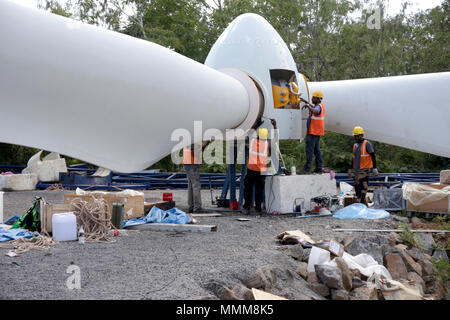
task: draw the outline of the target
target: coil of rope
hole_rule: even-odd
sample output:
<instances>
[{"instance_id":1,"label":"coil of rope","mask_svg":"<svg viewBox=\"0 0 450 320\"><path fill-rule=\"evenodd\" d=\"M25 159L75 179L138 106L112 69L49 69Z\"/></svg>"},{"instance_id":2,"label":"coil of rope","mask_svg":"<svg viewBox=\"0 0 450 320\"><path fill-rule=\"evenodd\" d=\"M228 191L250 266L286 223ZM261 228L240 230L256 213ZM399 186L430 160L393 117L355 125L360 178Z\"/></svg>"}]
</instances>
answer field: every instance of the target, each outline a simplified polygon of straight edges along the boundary
<instances>
[{"instance_id":1,"label":"coil of rope","mask_svg":"<svg viewBox=\"0 0 450 320\"><path fill-rule=\"evenodd\" d=\"M102 198L96 198L92 196L91 202L85 201L79 198L72 200L70 204L70 209L77 218L77 231L82 226L84 230L85 238L85 242L95 242L102 241L115 242L110 235L109 231L114 228L111 222L111 216L108 203Z\"/></svg>"}]
</instances>

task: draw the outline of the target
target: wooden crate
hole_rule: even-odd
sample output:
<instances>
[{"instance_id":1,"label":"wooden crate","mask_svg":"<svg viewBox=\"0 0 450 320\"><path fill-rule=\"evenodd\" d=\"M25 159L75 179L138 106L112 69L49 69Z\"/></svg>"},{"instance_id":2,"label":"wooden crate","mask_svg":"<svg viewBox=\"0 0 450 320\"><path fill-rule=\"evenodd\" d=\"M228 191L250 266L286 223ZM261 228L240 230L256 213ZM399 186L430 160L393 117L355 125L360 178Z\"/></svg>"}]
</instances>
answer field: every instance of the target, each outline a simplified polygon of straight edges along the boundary
<instances>
[{"instance_id":1,"label":"wooden crate","mask_svg":"<svg viewBox=\"0 0 450 320\"><path fill-rule=\"evenodd\" d=\"M113 192L103 194L97 193L93 193L88 195L66 194L64 196L64 204L70 204L73 200L78 198L88 202L92 202L92 197L97 198L102 198L107 202L109 209L109 213L111 218L112 214L113 203L119 203L124 204L124 220L140 217L144 216L144 196L129 196L119 195Z\"/></svg>"},{"instance_id":2,"label":"wooden crate","mask_svg":"<svg viewBox=\"0 0 450 320\"><path fill-rule=\"evenodd\" d=\"M41 214L41 228L46 230L49 233L53 232L52 231L52 218L53 214L60 213L70 212L70 205L68 204L46 204L42 206L43 212L42 210L43 214Z\"/></svg>"},{"instance_id":3,"label":"wooden crate","mask_svg":"<svg viewBox=\"0 0 450 320\"><path fill-rule=\"evenodd\" d=\"M450 213L450 196L447 196L440 200L427 203L417 206L411 205L413 204L408 201L406 203L406 210L408 211L412 211L430 213ZM438 184L440 185L427 184L427 186L437 189L441 189L448 186L449 185Z\"/></svg>"}]
</instances>

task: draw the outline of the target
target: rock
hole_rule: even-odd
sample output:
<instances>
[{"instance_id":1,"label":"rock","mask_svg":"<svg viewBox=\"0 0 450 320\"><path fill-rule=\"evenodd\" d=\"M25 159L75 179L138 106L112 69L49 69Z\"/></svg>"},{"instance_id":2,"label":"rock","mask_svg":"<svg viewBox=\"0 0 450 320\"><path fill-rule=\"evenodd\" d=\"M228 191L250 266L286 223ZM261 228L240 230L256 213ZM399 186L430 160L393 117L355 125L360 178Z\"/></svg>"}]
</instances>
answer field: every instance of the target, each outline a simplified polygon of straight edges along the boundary
<instances>
[{"instance_id":1,"label":"rock","mask_svg":"<svg viewBox=\"0 0 450 320\"><path fill-rule=\"evenodd\" d=\"M408 275L408 280L413 281L417 284L420 292L422 296L424 295L425 291L425 283L424 281L417 273L413 272L409 272Z\"/></svg>"},{"instance_id":2,"label":"rock","mask_svg":"<svg viewBox=\"0 0 450 320\"><path fill-rule=\"evenodd\" d=\"M354 289L359 288L366 285L366 282L361 280L360 278L356 277L354 277L352 281L352 288Z\"/></svg>"},{"instance_id":3,"label":"rock","mask_svg":"<svg viewBox=\"0 0 450 320\"><path fill-rule=\"evenodd\" d=\"M433 275L434 266L430 261L426 260L419 260L418 263L422 268L422 276L429 276Z\"/></svg>"},{"instance_id":4,"label":"rock","mask_svg":"<svg viewBox=\"0 0 450 320\"><path fill-rule=\"evenodd\" d=\"M337 267L330 266L326 265L315 265L315 269L318 279L329 288L338 289L339 289L343 288L342 279L342 275L341 270Z\"/></svg>"},{"instance_id":5,"label":"rock","mask_svg":"<svg viewBox=\"0 0 450 320\"><path fill-rule=\"evenodd\" d=\"M309 283L318 283L319 281L319 280L316 273L314 272L310 272L309 274L308 272L307 281Z\"/></svg>"},{"instance_id":6,"label":"rock","mask_svg":"<svg viewBox=\"0 0 450 320\"><path fill-rule=\"evenodd\" d=\"M351 291L352 287L352 283L353 275L344 259L340 257L338 257L334 259L334 260L341 271L342 275L342 281L344 289L348 291Z\"/></svg>"},{"instance_id":7,"label":"rock","mask_svg":"<svg viewBox=\"0 0 450 320\"><path fill-rule=\"evenodd\" d=\"M423 253L423 256L425 260L430 261L432 260L432 256L426 253Z\"/></svg>"},{"instance_id":8,"label":"rock","mask_svg":"<svg viewBox=\"0 0 450 320\"><path fill-rule=\"evenodd\" d=\"M419 262L420 260L424 260L424 254L420 251L421 250L415 247L410 248L412 249L407 249L407 253L416 261Z\"/></svg>"},{"instance_id":9,"label":"rock","mask_svg":"<svg viewBox=\"0 0 450 320\"><path fill-rule=\"evenodd\" d=\"M350 243L346 248L346 252L354 256L364 253L371 255L379 264L383 264L383 259L382 248L380 244L364 239L356 239ZM388 245L387 238L386 240L386 244Z\"/></svg>"},{"instance_id":10,"label":"rock","mask_svg":"<svg viewBox=\"0 0 450 320\"><path fill-rule=\"evenodd\" d=\"M381 246L383 245L387 245L389 244L388 239L386 236L382 235L376 235L374 236L366 237L365 240L375 243Z\"/></svg>"},{"instance_id":11,"label":"rock","mask_svg":"<svg viewBox=\"0 0 450 320\"><path fill-rule=\"evenodd\" d=\"M195 296L190 298L190 300L218 300L218 297L210 295L206 295L208 296Z\"/></svg>"},{"instance_id":12,"label":"rock","mask_svg":"<svg viewBox=\"0 0 450 320\"><path fill-rule=\"evenodd\" d=\"M402 222L408 223L409 221L408 217L399 216L399 215L392 214L392 218L397 221Z\"/></svg>"},{"instance_id":13,"label":"rock","mask_svg":"<svg viewBox=\"0 0 450 320\"><path fill-rule=\"evenodd\" d=\"M422 267L417 263L414 260L406 251L407 250L401 250L401 255L403 259L408 272L415 272L420 276L422 276Z\"/></svg>"},{"instance_id":14,"label":"rock","mask_svg":"<svg viewBox=\"0 0 450 320\"><path fill-rule=\"evenodd\" d=\"M400 237L398 233L392 232L388 235L387 240L389 245L393 247L394 246L399 242Z\"/></svg>"},{"instance_id":15,"label":"rock","mask_svg":"<svg viewBox=\"0 0 450 320\"><path fill-rule=\"evenodd\" d=\"M311 248L307 248L303 250L303 253L301 261L304 262L308 262L310 253L312 249Z\"/></svg>"},{"instance_id":16,"label":"rock","mask_svg":"<svg viewBox=\"0 0 450 320\"><path fill-rule=\"evenodd\" d=\"M226 300L242 300L233 293L227 286L223 281L215 280L211 280L206 284L206 288L214 293L219 299Z\"/></svg>"},{"instance_id":17,"label":"rock","mask_svg":"<svg viewBox=\"0 0 450 320\"><path fill-rule=\"evenodd\" d=\"M258 269L255 274L246 280L243 281L244 285L245 285L249 288L263 289L269 289L276 285L277 279L277 272L274 267L267 266Z\"/></svg>"},{"instance_id":18,"label":"rock","mask_svg":"<svg viewBox=\"0 0 450 320\"><path fill-rule=\"evenodd\" d=\"M231 290L234 294L237 297L244 300L254 300L254 296L251 290L248 288L242 285L243 284L236 283Z\"/></svg>"},{"instance_id":19,"label":"rock","mask_svg":"<svg viewBox=\"0 0 450 320\"><path fill-rule=\"evenodd\" d=\"M334 300L349 300L349 296L347 292L348 291L342 290L331 289L331 299Z\"/></svg>"},{"instance_id":20,"label":"rock","mask_svg":"<svg viewBox=\"0 0 450 320\"><path fill-rule=\"evenodd\" d=\"M407 279L408 273L405 265L401 256L397 254L391 253L387 253L384 258L386 267L390 273L393 279Z\"/></svg>"},{"instance_id":21,"label":"rock","mask_svg":"<svg viewBox=\"0 0 450 320\"><path fill-rule=\"evenodd\" d=\"M377 291L375 286L371 285L365 285L365 286L354 289L352 293L352 300L378 300L378 296Z\"/></svg>"},{"instance_id":22,"label":"rock","mask_svg":"<svg viewBox=\"0 0 450 320\"><path fill-rule=\"evenodd\" d=\"M446 293L444 288L440 282L433 276L427 276L423 278L426 286L425 291L426 294L431 294L435 296L437 300L441 300L445 298L446 297Z\"/></svg>"},{"instance_id":23,"label":"rock","mask_svg":"<svg viewBox=\"0 0 450 320\"><path fill-rule=\"evenodd\" d=\"M437 249L433 252L432 258L437 260L442 259L443 259L448 262L449 262L449 259L447 255L446 251L441 250Z\"/></svg>"},{"instance_id":24,"label":"rock","mask_svg":"<svg viewBox=\"0 0 450 320\"><path fill-rule=\"evenodd\" d=\"M296 270L297 274L299 274L302 278L307 279L308 275L307 268L307 263L303 262L300 262L300 263Z\"/></svg>"},{"instance_id":25,"label":"rock","mask_svg":"<svg viewBox=\"0 0 450 320\"><path fill-rule=\"evenodd\" d=\"M406 245L402 244L399 244L395 245L395 247L401 250L406 250L408 247Z\"/></svg>"},{"instance_id":26,"label":"rock","mask_svg":"<svg viewBox=\"0 0 450 320\"><path fill-rule=\"evenodd\" d=\"M330 290L326 285L319 283L311 283L307 285L309 288L318 294L324 297L326 297L330 295Z\"/></svg>"},{"instance_id":27,"label":"rock","mask_svg":"<svg viewBox=\"0 0 450 320\"><path fill-rule=\"evenodd\" d=\"M297 244L292 246L285 252L288 254L288 255L297 260L302 260L303 254L303 247L301 244Z\"/></svg>"},{"instance_id":28,"label":"rock","mask_svg":"<svg viewBox=\"0 0 450 320\"><path fill-rule=\"evenodd\" d=\"M362 279L362 275L360 271L361 270L355 269L351 269L352 275L353 273L353 278L356 277Z\"/></svg>"},{"instance_id":29,"label":"rock","mask_svg":"<svg viewBox=\"0 0 450 320\"><path fill-rule=\"evenodd\" d=\"M421 227L422 223L422 222L419 218L415 217L414 216L411 220L411 228L414 229L419 229Z\"/></svg>"},{"instance_id":30,"label":"rock","mask_svg":"<svg viewBox=\"0 0 450 320\"><path fill-rule=\"evenodd\" d=\"M417 237L416 238L420 246L423 250L423 251L429 255L431 255L433 251L433 249L436 245L432 235L431 233L416 233Z\"/></svg>"}]
</instances>

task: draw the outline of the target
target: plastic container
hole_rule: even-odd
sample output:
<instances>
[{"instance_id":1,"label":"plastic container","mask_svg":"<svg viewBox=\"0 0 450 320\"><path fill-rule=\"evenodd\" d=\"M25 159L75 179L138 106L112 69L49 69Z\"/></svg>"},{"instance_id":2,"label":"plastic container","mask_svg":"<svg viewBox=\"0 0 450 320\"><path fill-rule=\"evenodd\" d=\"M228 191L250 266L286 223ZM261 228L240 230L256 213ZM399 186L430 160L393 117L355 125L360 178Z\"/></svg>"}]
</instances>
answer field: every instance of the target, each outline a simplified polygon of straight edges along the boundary
<instances>
[{"instance_id":1,"label":"plastic container","mask_svg":"<svg viewBox=\"0 0 450 320\"><path fill-rule=\"evenodd\" d=\"M171 193L163 193L163 201L173 201L173 194Z\"/></svg>"},{"instance_id":2,"label":"plastic container","mask_svg":"<svg viewBox=\"0 0 450 320\"><path fill-rule=\"evenodd\" d=\"M230 209L233 210L238 210L239 208L239 201L231 201L230 204Z\"/></svg>"},{"instance_id":3,"label":"plastic container","mask_svg":"<svg viewBox=\"0 0 450 320\"><path fill-rule=\"evenodd\" d=\"M297 167L293 166L291 168L291 175L296 175L296 168Z\"/></svg>"},{"instance_id":4,"label":"plastic container","mask_svg":"<svg viewBox=\"0 0 450 320\"><path fill-rule=\"evenodd\" d=\"M66 213L54 214L52 218L52 226L53 240L58 241L73 241L77 240L77 233L76 216L71 211Z\"/></svg>"}]
</instances>

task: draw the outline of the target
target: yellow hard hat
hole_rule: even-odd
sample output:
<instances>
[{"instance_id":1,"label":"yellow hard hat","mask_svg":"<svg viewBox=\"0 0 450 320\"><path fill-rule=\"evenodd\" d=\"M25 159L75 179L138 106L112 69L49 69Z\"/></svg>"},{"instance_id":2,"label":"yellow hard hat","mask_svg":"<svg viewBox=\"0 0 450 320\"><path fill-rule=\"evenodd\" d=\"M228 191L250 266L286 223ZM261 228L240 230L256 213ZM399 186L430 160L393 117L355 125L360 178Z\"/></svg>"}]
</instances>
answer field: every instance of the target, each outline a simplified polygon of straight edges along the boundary
<instances>
[{"instance_id":1,"label":"yellow hard hat","mask_svg":"<svg viewBox=\"0 0 450 320\"><path fill-rule=\"evenodd\" d=\"M266 140L268 137L269 133L267 128L259 128L257 132L258 137L261 139Z\"/></svg>"},{"instance_id":2,"label":"yellow hard hat","mask_svg":"<svg viewBox=\"0 0 450 320\"><path fill-rule=\"evenodd\" d=\"M322 99L323 99L323 93L320 91L317 91L313 92L313 93L312 97L316 97Z\"/></svg>"},{"instance_id":3,"label":"yellow hard hat","mask_svg":"<svg viewBox=\"0 0 450 320\"><path fill-rule=\"evenodd\" d=\"M353 130L353 135L359 135L364 134L364 131L362 127L358 126L356 126Z\"/></svg>"}]
</instances>

